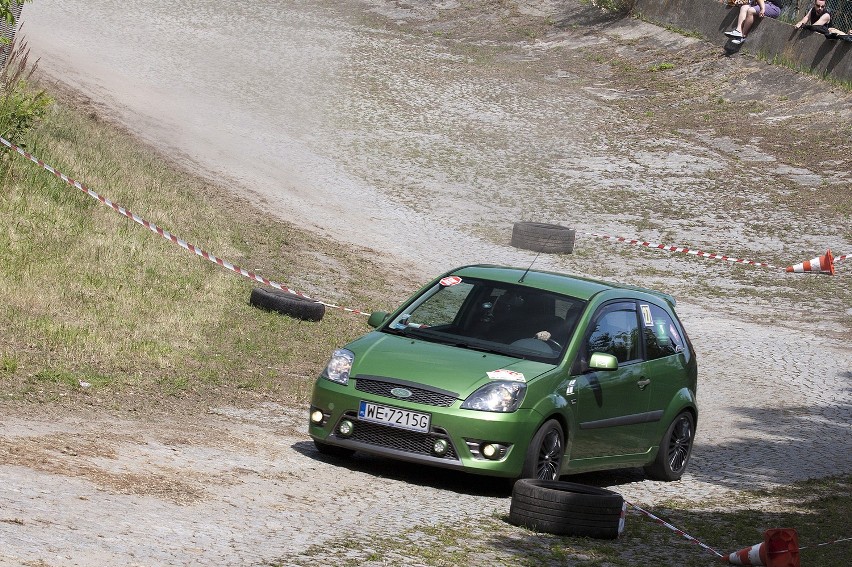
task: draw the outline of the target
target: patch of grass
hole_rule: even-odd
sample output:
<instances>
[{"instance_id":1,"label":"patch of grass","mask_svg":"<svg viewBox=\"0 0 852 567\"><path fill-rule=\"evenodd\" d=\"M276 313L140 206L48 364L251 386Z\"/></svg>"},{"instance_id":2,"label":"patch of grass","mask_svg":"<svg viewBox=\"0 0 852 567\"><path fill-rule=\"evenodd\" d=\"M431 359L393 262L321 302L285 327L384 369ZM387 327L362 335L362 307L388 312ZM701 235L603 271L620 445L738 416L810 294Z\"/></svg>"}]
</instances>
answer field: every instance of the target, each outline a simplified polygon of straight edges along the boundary
<instances>
[{"instance_id":1,"label":"patch of grass","mask_svg":"<svg viewBox=\"0 0 852 567\"><path fill-rule=\"evenodd\" d=\"M4 353L0 358L0 369L3 373L11 375L15 373L18 367L17 357L8 355Z\"/></svg>"},{"instance_id":2,"label":"patch of grass","mask_svg":"<svg viewBox=\"0 0 852 567\"><path fill-rule=\"evenodd\" d=\"M852 91L852 81L835 78L826 71L820 71L781 55L777 54L771 56L761 51L756 54L757 58L771 64L785 67L796 71L803 74L817 77L831 86L843 89L848 91Z\"/></svg>"},{"instance_id":3,"label":"patch of grass","mask_svg":"<svg viewBox=\"0 0 852 567\"><path fill-rule=\"evenodd\" d=\"M591 0L591 4L609 12L625 15L632 13L635 8L635 0Z\"/></svg>"},{"instance_id":4,"label":"patch of grass","mask_svg":"<svg viewBox=\"0 0 852 567\"><path fill-rule=\"evenodd\" d=\"M674 26L670 24L666 24L662 27L668 31L675 33L682 36L687 37L698 39L704 39L704 36L700 32L688 30Z\"/></svg>"},{"instance_id":5,"label":"patch of grass","mask_svg":"<svg viewBox=\"0 0 852 567\"><path fill-rule=\"evenodd\" d=\"M0 292L5 297L0 309L0 384L7 398L44 401L96 391L105 404L131 405L157 400L200 400L229 391L234 396L274 395L293 403L305 403L312 381L333 349L368 329L365 317L331 310L321 323L310 323L259 310L247 304L252 287L261 285L199 258L125 218L18 155L8 152L0 162L0 221L6 228L0 236ZM365 310L393 307L414 286L386 273L372 251L340 245L262 215L252 204L179 170L122 132L59 101L27 135L27 149L47 163L149 221L218 256L325 301ZM390 283L383 287L367 283L374 279Z\"/></svg>"},{"instance_id":6,"label":"patch of grass","mask_svg":"<svg viewBox=\"0 0 852 567\"><path fill-rule=\"evenodd\" d=\"M676 65L666 62L657 64L650 66L650 71L655 72L669 70L674 69Z\"/></svg>"},{"instance_id":7,"label":"patch of grass","mask_svg":"<svg viewBox=\"0 0 852 567\"><path fill-rule=\"evenodd\" d=\"M642 565L701 567L720 561L715 555L629 507L625 532L617 541L554 535L512 526L505 514L496 513L453 523L422 523L386 537L367 539L353 533L342 534L328 542L310 547L297 557L289 557L278 565L311 565L320 557L332 564L350 562L365 565L403 565L413 563L424 565L571 565L594 567L633 567L640 556ZM724 556L762 541L764 532L772 527L797 529L803 565L843 565L848 552L849 541L823 546L818 544L849 536L846 513L852 503L851 476L842 476L803 482L774 490L748 492L731 502L672 500L646 510L682 530Z\"/></svg>"}]
</instances>

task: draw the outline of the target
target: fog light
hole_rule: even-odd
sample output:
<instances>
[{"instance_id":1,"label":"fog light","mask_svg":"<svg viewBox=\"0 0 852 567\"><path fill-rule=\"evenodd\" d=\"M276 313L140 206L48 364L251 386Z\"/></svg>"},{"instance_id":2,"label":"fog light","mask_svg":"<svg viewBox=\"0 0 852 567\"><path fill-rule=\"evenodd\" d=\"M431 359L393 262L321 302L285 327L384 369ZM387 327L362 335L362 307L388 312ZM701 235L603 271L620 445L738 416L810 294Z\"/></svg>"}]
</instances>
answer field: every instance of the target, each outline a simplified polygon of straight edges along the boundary
<instances>
[{"instance_id":1,"label":"fog light","mask_svg":"<svg viewBox=\"0 0 852 567\"><path fill-rule=\"evenodd\" d=\"M494 459L497 454L499 453L498 449L499 448L492 444L486 444L482 447L481 452L483 456L489 459Z\"/></svg>"},{"instance_id":2,"label":"fog light","mask_svg":"<svg viewBox=\"0 0 852 567\"><path fill-rule=\"evenodd\" d=\"M351 435L354 428L354 424L349 420L344 420L339 423L338 430L341 436L347 437Z\"/></svg>"},{"instance_id":3,"label":"fog light","mask_svg":"<svg viewBox=\"0 0 852 567\"><path fill-rule=\"evenodd\" d=\"M311 422L315 424L322 424L324 420L324 416L322 411L317 409L310 413L310 418Z\"/></svg>"},{"instance_id":4,"label":"fog light","mask_svg":"<svg viewBox=\"0 0 852 567\"><path fill-rule=\"evenodd\" d=\"M437 439L433 445L433 452L435 455L442 456L447 452L449 444L445 439Z\"/></svg>"}]
</instances>

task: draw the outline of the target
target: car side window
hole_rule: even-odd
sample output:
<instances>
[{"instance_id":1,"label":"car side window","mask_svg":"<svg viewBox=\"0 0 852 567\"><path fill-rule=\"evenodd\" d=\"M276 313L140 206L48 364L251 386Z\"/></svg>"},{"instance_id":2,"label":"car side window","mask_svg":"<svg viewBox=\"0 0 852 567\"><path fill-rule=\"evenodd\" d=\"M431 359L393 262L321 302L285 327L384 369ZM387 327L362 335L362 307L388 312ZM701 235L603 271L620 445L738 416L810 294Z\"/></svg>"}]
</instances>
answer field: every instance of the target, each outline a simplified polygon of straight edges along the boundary
<instances>
[{"instance_id":1,"label":"car side window","mask_svg":"<svg viewBox=\"0 0 852 567\"><path fill-rule=\"evenodd\" d=\"M642 313L647 360L652 360L672 355L681 352L684 348L684 341L672 319L664 309L656 305L643 303L639 305Z\"/></svg>"},{"instance_id":2,"label":"car side window","mask_svg":"<svg viewBox=\"0 0 852 567\"><path fill-rule=\"evenodd\" d=\"M597 315L586 345L586 351L589 355L595 352L600 352L610 354L616 357L619 363L625 363L639 358L639 330L635 304L631 302L620 302L605 306L601 312Z\"/></svg>"}]
</instances>

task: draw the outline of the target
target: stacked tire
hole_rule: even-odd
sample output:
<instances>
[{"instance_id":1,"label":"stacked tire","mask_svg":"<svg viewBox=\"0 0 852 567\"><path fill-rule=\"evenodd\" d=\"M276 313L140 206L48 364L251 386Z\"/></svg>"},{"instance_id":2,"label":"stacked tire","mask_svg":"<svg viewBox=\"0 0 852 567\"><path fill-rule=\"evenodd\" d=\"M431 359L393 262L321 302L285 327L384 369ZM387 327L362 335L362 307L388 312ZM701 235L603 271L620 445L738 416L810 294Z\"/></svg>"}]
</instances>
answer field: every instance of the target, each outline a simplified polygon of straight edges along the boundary
<instances>
[{"instance_id":1,"label":"stacked tire","mask_svg":"<svg viewBox=\"0 0 852 567\"><path fill-rule=\"evenodd\" d=\"M624 499L620 494L601 488L568 482L532 479L520 479L514 484L509 516L509 523L538 531L560 535L581 536L602 539L616 539L623 529Z\"/></svg>"},{"instance_id":2,"label":"stacked tire","mask_svg":"<svg viewBox=\"0 0 852 567\"><path fill-rule=\"evenodd\" d=\"M249 303L253 306L263 309L276 312L305 321L320 321L325 315L325 305L314 300L276 289L254 288L251 293Z\"/></svg>"},{"instance_id":3,"label":"stacked tire","mask_svg":"<svg viewBox=\"0 0 852 567\"><path fill-rule=\"evenodd\" d=\"M513 227L511 243L513 247L546 253L564 253L569 254L573 252L576 230L556 224L550 224L531 222L515 222Z\"/></svg>"}]
</instances>

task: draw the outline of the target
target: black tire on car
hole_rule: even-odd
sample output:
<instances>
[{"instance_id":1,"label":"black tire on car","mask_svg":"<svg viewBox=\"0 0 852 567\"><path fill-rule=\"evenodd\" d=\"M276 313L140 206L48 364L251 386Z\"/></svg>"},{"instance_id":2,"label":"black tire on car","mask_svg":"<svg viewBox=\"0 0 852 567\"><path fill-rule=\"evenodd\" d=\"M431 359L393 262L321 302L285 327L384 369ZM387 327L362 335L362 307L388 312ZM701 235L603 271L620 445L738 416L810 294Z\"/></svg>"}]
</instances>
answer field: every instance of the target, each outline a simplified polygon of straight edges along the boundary
<instances>
[{"instance_id":1,"label":"black tire on car","mask_svg":"<svg viewBox=\"0 0 852 567\"><path fill-rule=\"evenodd\" d=\"M325 313L325 306L319 302L277 289L253 288L250 297L250 304L257 307L276 312L306 321L321 321Z\"/></svg>"},{"instance_id":2,"label":"black tire on car","mask_svg":"<svg viewBox=\"0 0 852 567\"><path fill-rule=\"evenodd\" d=\"M314 444L318 452L324 455L343 458L352 456L355 452L355 450L334 445L318 441L314 438Z\"/></svg>"},{"instance_id":3,"label":"black tire on car","mask_svg":"<svg viewBox=\"0 0 852 567\"><path fill-rule=\"evenodd\" d=\"M529 444L521 474L521 478L532 478L544 480L559 480L561 463L564 453L565 434L558 420L553 419L544 423L535 435Z\"/></svg>"},{"instance_id":4,"label":"black tire on car","mask_svg":"<svg viewBox=\"0 0 852 567\"><path fill-rule=\"evenodd\" d=\"M603 539L616 539L623 527L622 516L624 508L624 500L620 494L601 488L575 483L534 479L520 479L514 484L509 515L509 523L538 531L560 535L582 536Z\"/></svg>"},{"instance_id":5,"label":"black tire on car","mask_svg":"<svg viewBox=\"0 0 852 567\"><path fill-rule=\"evenodd\" d=\"M571 254L573 250L576 230L556 224L550 224L531 222L515 222L513 228L511 242L512 247L547 253L564 253Z\"/></svg>"},{"instance_id":6,"label":"black tire on car","mask_svg":"<svg viewBox=\"0 0 852 567\"><path fill-rule=\"evenodd\" d=\"M675 481L680 479L685 471L690 457L695 433L694 417L690 411L682 411L670 424L661 440L657 455L653 463L645 467L646 476L652 480L667 481Z\"/></svg>"}]
</instances>

